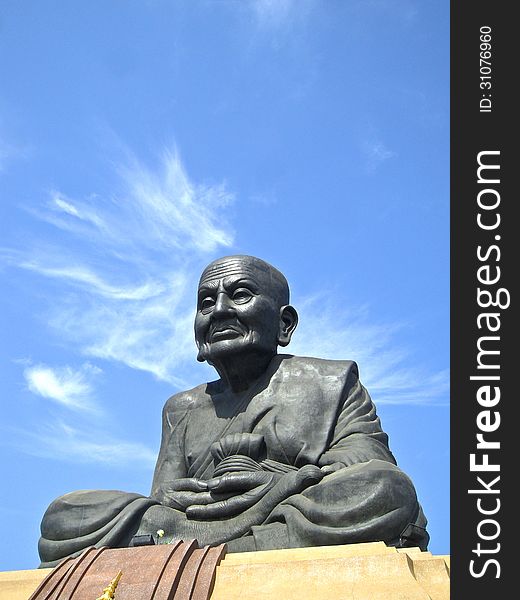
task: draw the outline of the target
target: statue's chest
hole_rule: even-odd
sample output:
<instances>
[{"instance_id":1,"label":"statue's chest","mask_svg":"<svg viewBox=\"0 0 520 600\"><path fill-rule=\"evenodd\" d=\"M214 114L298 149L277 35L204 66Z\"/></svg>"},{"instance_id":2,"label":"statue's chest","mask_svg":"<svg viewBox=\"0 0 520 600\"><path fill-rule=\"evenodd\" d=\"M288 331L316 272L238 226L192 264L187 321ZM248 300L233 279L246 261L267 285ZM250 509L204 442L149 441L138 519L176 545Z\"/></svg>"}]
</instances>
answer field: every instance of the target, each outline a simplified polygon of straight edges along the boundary
<instances>
[{"instance_id":1,"label":"statue's chest","mask_svg":"<svg viewBox=\"0 0 520 600\"><path fill-rule=\"evenodd\" d=\"M233 445L228 442L234 436L261 435L264 439L261 457L296 467L316 463L320 455L324 452L329 433L326 416L322 411L296 397L286 397L282 400L269 393L264 393L256 396L241 410L229 416L215 402L191 413L185 437L185 457L189 468L204 458L207 463L211 457L211 446L224 438L228 441L224 446L232 451ZM247 454L247 448L258 448L258 444L247 445L244 441L238 453ZM259 456L250 456L256 460Z\"/></svg>"}]
</instances>

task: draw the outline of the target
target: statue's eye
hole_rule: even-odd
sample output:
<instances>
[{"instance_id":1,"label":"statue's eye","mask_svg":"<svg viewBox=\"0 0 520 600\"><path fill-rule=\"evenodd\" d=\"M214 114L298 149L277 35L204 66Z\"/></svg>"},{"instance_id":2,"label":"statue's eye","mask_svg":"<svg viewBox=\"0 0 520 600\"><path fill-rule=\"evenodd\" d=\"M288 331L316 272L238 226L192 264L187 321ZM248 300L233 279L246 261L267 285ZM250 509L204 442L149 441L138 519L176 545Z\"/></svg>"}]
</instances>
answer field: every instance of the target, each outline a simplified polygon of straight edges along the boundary
<instances>
[{"instance_id":1,"label":"statue's eye","mask_svg":"<svg viewBox=\"0 0 520 600\"><path fill-rule=\"evenodd\" d=\"M232 300L237 304L243 304L249 302L253 296L252 292L246 288L239 288L233 292Z\"/></svg>"},{"instance_id":2,"label":"statue's eye","mask_svg":"<svg viewBox=\"0 0 520 600\"><path fill-rule=\"evenodd\" d=\"M215 299L212 297L206 297L201 300L199 305L201 312L205 314L211 312L211 311L215 305Z\"/></svg>"}]
</instances>

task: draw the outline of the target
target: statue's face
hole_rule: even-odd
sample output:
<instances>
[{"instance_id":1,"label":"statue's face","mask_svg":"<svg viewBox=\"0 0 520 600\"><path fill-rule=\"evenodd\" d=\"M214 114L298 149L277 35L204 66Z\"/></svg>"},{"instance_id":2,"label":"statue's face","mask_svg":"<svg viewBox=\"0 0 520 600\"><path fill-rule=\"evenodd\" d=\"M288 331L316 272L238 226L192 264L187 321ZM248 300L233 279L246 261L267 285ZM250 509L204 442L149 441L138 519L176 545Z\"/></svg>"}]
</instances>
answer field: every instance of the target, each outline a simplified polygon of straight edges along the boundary
<instances>
[{"instance_id":1,"label":"statue's face","mask_svg":"<svg viewBox=\"0 0 520 600\"><path fill-rule=\"evenodd\" d=\"M223 357L235 355L239 361L241 356L250 355L252 350L255 354L270 355L276 354L280 323L280 307L269 279L268 275L259 270L246 258L236 258L232 257L213 263L205 272L199 285L197 311L195 321L195 337L199 351L198 360L206 360L210 363Z\"/></svg>"}]
</instances>

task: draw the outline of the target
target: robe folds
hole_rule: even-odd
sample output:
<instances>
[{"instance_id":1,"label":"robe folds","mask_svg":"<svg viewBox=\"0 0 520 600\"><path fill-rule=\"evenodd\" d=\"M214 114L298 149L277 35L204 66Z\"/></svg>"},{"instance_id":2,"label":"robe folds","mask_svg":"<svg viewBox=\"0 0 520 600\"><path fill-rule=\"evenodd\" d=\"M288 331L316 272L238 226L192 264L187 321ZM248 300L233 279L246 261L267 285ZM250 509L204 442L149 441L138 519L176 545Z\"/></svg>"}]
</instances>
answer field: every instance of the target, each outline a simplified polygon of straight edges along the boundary
<instances>
[{"instance_id":1,"label":"robe folds","mask_svg":"<svg viewBox=\"0 0 520 600\"><path fill-rule=\"evenodd\" d=\"M127 546L135 534L154 534L161 528L173 539L195 538L202 544L228 543L229 551L241 551L378 541L397 546L411 543L425 550L429 539L424 515L409 477L397 467L370 396L359 380L357 365L351 361L336 361L277 354L266 371L248 391L231 396L218 380L172 396L164 405L161 447L156 465L150 497L116 491L80 491L62 496L51 504L42 521L39 549L43 567L51 566L91 545L117 547ZM256 504L236 516L210 521L188 519L183 511L169 506L168 495L172 482L185 478L209 479L232 470L262 470L277 474L277 483Z\"/></svg>"}]
</instances>

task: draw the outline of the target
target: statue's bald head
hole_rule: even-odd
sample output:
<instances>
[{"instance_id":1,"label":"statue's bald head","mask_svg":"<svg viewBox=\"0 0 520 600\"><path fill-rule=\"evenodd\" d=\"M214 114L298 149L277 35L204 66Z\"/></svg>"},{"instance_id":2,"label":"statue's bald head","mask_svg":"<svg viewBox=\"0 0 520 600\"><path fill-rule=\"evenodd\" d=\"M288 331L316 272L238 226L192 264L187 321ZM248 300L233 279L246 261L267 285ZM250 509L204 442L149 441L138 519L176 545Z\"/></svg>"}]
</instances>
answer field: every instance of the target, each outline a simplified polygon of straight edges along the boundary
<instances>
[{"instance_id":1,"label":"statue's bald head","mask_svg":"<svg viewBox=\"0 0 520 600\"><path fill-rule=\"evenodd\" d=\"M278 346L287 347L298 321L297 311L289 304L289 286L283 274L270 264L256 257L244 255L234 255L220 258L214 261L205 268L199 281L197 309L194 326L196 341L199 349L198 360L221 366L228 360L245 367L249 361L270 360L276 353Z\"/></svg>"},{"instance_id":2,"label":"statue's bald head","mask_svg":"<svg viewBox=\"0 0 520 600\"><path fill-rule=\"evenodd\" d=\"M289 288L288 283L284 275L277 269L265 261L256 257L245 255L232 255L217 259L211 263L204 269L199 282L199 289L205 282L239 274L249 274L262 285L263 289L281 306L289 304Z\"/></svg>"}]
</instances>

